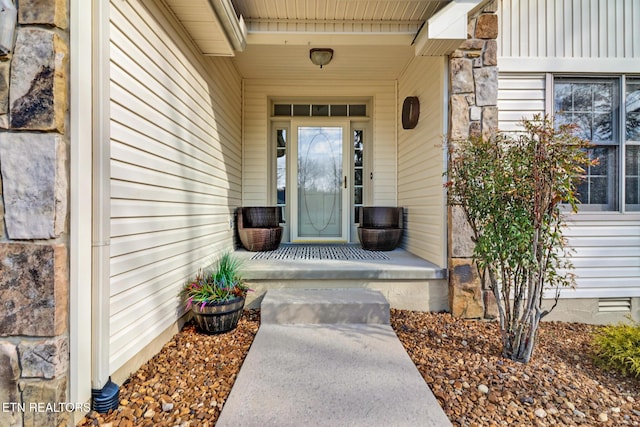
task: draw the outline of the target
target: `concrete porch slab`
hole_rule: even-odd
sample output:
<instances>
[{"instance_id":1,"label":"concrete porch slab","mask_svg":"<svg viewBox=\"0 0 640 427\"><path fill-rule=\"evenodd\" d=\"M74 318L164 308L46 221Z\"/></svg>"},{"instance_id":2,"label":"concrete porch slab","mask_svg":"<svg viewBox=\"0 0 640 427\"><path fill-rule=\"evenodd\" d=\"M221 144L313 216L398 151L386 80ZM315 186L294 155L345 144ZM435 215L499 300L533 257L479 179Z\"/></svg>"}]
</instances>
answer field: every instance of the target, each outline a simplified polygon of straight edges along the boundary
<instances>
[{"instance_id":1,"label":"concrete porch slab","mask_svg":"<svg viewBox=\"0 0 640 427\"><path fill-rule=\"evenodd\" d=\"M243 262L244 277L248 280L282 280L301 279L306 280L329 279L352 280L424 280L447 279L447 269L438 266L414 255L403 249L398 248L384 253L390 258L386 260L288 260L271 260L251 259L255 252L250 252L243 249L237 249L235 253Z\"/></svg>"}]
</instances>

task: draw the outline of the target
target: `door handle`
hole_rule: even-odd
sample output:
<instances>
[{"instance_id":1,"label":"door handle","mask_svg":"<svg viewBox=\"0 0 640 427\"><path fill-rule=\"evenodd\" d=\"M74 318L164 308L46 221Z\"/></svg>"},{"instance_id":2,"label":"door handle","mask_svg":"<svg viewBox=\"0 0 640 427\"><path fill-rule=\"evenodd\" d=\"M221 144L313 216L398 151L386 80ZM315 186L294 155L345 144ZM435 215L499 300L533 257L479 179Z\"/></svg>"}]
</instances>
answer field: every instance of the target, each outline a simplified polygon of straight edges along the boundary
<instances>
[{"instance_id":1,"label":"door handle","mask_svg":"<svg viewBox=\"0 0 640 427\"><path fill-rule=\"evenodd\" d=\"M344 187L346 190L347 186L347 176L344 176Z\"/></svg>"}]
</instances>

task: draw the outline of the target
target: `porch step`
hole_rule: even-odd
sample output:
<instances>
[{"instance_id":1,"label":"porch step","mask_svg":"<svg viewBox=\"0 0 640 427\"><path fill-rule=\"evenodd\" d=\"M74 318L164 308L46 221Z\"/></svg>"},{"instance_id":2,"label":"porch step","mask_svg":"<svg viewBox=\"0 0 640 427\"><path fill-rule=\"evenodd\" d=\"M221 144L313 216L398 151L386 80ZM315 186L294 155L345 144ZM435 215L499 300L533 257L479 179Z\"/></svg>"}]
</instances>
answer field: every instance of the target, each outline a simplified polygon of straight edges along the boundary
<instances>
[{"instance_id":1,"label":"porch step","mask_svg":"<svg viewBox=\"0 0 640 427\"><path fill-rule=\"evenodd\" d=\"M379 291L368 289L348 288L350 289L274 289L267 292L261 304L261 324L379 324L390 325L390 304Z\"/></svg>"}]
</instances>

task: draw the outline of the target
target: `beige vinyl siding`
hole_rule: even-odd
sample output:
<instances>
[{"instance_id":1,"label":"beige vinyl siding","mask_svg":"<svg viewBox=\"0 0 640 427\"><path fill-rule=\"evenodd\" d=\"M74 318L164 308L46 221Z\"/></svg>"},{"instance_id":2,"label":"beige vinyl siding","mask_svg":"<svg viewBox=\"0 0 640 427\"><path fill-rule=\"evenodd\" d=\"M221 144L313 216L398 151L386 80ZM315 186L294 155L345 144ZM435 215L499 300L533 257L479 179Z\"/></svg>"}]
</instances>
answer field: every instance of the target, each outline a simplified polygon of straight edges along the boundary
<instances>
[{"instance_id":1,"label":"beige vinyl siding","mask_svg":"<svg viewBox=\"0 0 640 427\"><path fill-rule=\"evenodd\" d=\"M441 57L417 57L398 80L398 108L396 112L398 119L398 205L404 207L407 219L403 244L407 250L423 258L442 266L446 265L445 249L446 245L446 216L443 186L444 157L443 146L445 103L444 98L446 59ZM420 118L416 128L409 130L402 129L400 118L402 102L406 96L418 96L420 103Z\"/></svg>"},{"instance_id":2,"label":"beige vinyl siding","mask_svg":"<svg viewBox=\"0 0 640 427\"><path fill-rule=\"evenodd\" d=\"M640 2L636 0L500 0L498 13L500 29L498 38L499 54L499 63L501 71L537 71L560 72L580 71L599 72L637 72L640 66Z\"/></svg>"},{"instance_id":3,"label":"beige vinyl siding","mask_svg":"<svg viewBox=\"0 0 640 427\"><path fill-rule=\"evenodd\" d=\"M629 216L618 214L613 214L617 219L607 221L594 215L585 216L573 215L565 231L568 242L576 251L571 258L574 265L578 284L575 290L565 289L562 294L562 298L627 297L640 297L640 224L640 219L637 215Z\"/></svg>"},{"instance_id":4,"label":"beige vinyl siding","mask_svg":"<svg viewBox=\"0 0 640 427\"><path fill-rule=\"evenodd\" d=\"M307 100L322 99L328 102L342 98L367 100L372 99L370 115L372 126L373 157L371 170L374 175L372 198L367 204L396 205L396 113L395 82L389 81L301 81L244 80L244 114L243 171L242 175L243 193L242 201L245 206L271 204L275 202L270 188L269 147L270 118L269 103L270 98L283 99L299 98Z\"/></svg>"},{"instance_id":5,"label":"beige vinyl siding","mask_svg":"<svg viewBox=\"0 0 640 427\"><path fill-rule=\"evenodd\" d=\"M579 213L570 217L570 221L564 232L570 246L574 251L571 256L575 269L577 285L576 290L566 289L561 292L561 298L599 298L640 296L640 221L636 214L628 215L618 213L588 214ZM535 113L545 114L545 105L550 103L546 94L546 75L541 73L500 73L498 98L499 118L499 129L506 131L521 130L517 123L524 117L531 119Z\"/></svg>"},{"instance_id":6,"label":"beige vinyl siding","mask_svg":"<svg viewBox=\"0 0 640 427\"><path fill-rule=\"evenodd\" d=\"M174 322L184 311L176 295L186 277L213 260L218 252L233 245L229 223L234 208L241 203L241 83L229 58L202 58L168 17L150 1L144 4L134 0L128 2L112 1L110 20L110 114L111 174L110 267L110 363L109 371L113 373Z\"/></svg>"},{"instance_id":7,"label":"beige vinyl siding","mask_svg":"<svg viewBox=\"0 0 640 427\"><path fill-rule=\"evenodd\" d=\"M520 123L524 118L529 119L533 118L537 114L544 115L546 102L545 95L545 87L546 83L545 74L541 73L534 74L520 73L499 73L498 90L499 129L503 131L517 131L523 129Z\"/></svg>"}]
</instances>

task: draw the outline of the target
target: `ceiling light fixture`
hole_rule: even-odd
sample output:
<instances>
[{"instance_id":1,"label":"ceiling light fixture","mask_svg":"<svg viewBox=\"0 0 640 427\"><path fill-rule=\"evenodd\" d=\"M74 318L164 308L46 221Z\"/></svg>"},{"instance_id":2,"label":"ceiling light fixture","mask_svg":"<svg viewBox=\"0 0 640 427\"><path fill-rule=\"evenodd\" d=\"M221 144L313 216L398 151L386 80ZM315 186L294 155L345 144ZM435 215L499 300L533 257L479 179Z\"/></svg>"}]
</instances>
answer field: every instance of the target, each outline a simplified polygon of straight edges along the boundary
<instances>
[{"instance_id":1,"label":"ceiling light fixture","mask_svg":"<svg viewBox=\"0 0 640 427\"><path fill-rule=\"evenodd\" d=\"M311 61L314 65L318 65L321 69L325 65L326 65L332 60L333 56L333 49L327 48L314 48L310 50L310 57Z\"/></svg>"}]
</instances>

